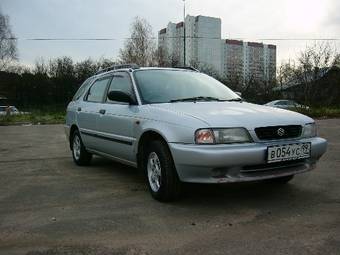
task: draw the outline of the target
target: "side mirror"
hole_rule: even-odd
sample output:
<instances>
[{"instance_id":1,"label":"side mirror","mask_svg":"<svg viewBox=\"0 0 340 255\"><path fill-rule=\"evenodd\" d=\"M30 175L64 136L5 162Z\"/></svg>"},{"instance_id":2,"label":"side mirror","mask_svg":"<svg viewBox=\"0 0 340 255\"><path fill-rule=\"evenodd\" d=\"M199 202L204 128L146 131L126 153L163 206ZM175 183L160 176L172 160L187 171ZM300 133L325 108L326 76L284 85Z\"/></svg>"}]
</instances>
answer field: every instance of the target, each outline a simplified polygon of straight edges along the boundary
<instances>
[{"instance_id":1,"label":"side mirror","mask_svg":"<svg viewBox=\"0 0 340 255\"><path fill-rule=\"evenodd\" d=\"M123 102L130 104L136 104L136 101L133 99L131 95L122 91L117 90L113 90L108 93L108 99L112 101Z\"/></svg>"}]
</instances>

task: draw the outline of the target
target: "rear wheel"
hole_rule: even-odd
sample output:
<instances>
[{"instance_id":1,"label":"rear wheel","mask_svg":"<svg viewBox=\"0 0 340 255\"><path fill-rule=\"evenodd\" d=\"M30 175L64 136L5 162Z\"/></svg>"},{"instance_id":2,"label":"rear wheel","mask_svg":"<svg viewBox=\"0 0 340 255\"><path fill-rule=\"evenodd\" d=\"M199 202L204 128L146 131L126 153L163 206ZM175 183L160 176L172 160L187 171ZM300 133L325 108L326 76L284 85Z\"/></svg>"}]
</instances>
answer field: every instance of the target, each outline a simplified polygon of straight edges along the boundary
<instances>
[{"instance_id":1,"label":"rear wheel","mask_svg":"<svg viewBox=\"0 0 340 255\"><path fill-rule=\"evenodd\" d=\"M149 189L152 196L157 200L166 202L167 201L172 201L178 198L180 194L181 183L178 177L173 161L171 154L165 142L158 140L156 140L149 143L144 154L143 161L143 166Z\"/></svg>"},{"instance_id":2,"label":"rear wheel","mask_svg":"<svg viewBox=\"0 0 340 255\"><path fill-rule=\"evenodd\" d=\"M82 141L78 130L77 130L73 132L71 142L72 153L73 159L76 164L80 166L89 165L92 158L92 154L88 153L86 150L85 146L84 146Z\"/></svg>"},{"instance_id":3,"label":"rear wheel","mask_svg":"<svg viewBox=\"0 0 340 255\"><path fill-rule=\"evenodd\" d=\"M275 184L286 184L294 178L294 175L290 175L288 176L280 177L267 180L267 182Z\"/></svg>"}]
</instances>

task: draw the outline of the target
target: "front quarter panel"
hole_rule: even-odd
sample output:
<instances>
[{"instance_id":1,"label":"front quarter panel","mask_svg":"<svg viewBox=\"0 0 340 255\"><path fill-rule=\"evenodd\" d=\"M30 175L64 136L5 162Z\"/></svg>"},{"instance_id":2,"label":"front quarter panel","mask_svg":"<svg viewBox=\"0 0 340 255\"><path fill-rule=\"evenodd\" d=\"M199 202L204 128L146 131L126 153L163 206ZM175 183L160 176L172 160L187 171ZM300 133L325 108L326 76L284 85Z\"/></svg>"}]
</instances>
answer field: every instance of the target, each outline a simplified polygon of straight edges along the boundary
<instances>
[{"instance_id":1,"label":"front quarter panel","mask_svg":"<svg viewBox=\"0 0 340 255\"><path fill-rule=\"evenodd\" d=\"M134 133L136 137L136 149L141 136L146 132L151 131L155 132L162 136L167 143L171 143L194 144L194 134L197 129L202 128L209 127L206 123L198 119L188 116L184 115L180 115L176 112L168 111L158 108L152 107L148 105L142 105L139 109L136 122L139 124L134 126Z\"/></svg>"}]
</instances>

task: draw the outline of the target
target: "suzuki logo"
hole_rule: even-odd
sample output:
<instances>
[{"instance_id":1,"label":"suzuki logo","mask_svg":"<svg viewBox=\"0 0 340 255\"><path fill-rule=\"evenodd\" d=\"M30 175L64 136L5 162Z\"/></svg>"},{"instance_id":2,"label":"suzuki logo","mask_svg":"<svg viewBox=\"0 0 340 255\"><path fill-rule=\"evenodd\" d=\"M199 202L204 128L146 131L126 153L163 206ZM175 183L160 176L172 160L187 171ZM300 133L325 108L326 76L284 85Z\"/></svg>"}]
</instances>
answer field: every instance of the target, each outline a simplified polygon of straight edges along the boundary
<instances>
[{"instance_id":1,"label":"suzuki logo","mask_svg":"<svg viewBox=\"0 0 340 255\"><path fill-rule=\"evenodd\" d=\"M283 128L279 128L277 131L277 134L282 137L284 134L285 136L285 130Z\"/></svg>"}]
</instances>

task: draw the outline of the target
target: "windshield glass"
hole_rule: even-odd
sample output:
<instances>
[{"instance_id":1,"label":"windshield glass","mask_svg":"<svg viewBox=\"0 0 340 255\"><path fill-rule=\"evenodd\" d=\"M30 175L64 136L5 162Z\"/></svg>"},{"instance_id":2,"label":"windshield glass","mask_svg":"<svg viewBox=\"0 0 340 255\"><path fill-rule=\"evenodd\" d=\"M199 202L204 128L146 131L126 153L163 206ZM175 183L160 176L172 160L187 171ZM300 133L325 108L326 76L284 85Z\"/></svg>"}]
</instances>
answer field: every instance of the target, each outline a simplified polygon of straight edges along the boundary
<instances>
[{"instance_id":1,"label":"windshield glass","mask_svg":"<svg viewBox=\"0 0 340 255\"><path fill-rule=\"evenodd\" d=\"M140 94L141 98L144 103L164 103L180 101L224 101L241 99L238 95L232 91L222 83L207 75L201 73L181 70L141 70L133 72Z\"/></svg>"}]
</instances>

